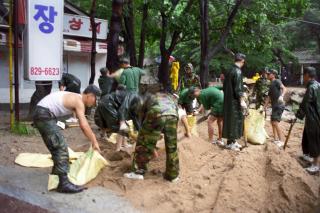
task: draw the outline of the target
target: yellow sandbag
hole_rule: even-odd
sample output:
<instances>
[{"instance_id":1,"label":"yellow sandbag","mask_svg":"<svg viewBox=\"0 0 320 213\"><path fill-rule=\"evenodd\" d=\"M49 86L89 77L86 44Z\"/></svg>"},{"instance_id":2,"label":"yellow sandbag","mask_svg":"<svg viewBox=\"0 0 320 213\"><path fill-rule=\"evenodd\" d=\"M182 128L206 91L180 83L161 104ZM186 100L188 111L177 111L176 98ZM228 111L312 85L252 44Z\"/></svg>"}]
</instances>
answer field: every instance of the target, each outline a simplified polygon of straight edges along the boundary
<instances>
[{"instance_id":1,"label":"yellow sandbag","mask_svg":"<svg viewBox=\"0 0 320 213\"><path fill-rule=\"evenodd\" d=\"M129 138L135 141L137 141L138 136L138 132L135 130L134 125L132 120L131 120L127 121L127 122L129 126Z\"/></svg>"},{"instance_id":2,"label":"yellow sandbag","mask_svg":"<svg viewBox=\"0 0 320 213\"><path fill-rule=\"evenodd\" d=\"M114 144L118 143L116 142L117 134L118 133L112 133L108 139L107 138L107 142L109 142Z\"/></svg>"},{"instance_id":3,"label":"yellow sandbag","mask_svg":"<svg viewBox=\"0 0 320 213\"><path fill-rule=\"evenodd\" d=\"M90 149L72 164L70 166L70 170L68 174L69 180L74 184L79 185L83 185L89 182L97 176L101 169L108 165L108 162L96 151L91 148ZM59 179L58 176L54 175L49 175L48 186L48 190L51 190L56 189L59 183Z\"/></svg>"},{"instance_id":4,"label":"yellow sandbag","mask_svg":"<svg viewBox=\"0 0 320 213\"><path fill-rule=\"evenodd\" d=\"M249 109L249 116L246 117L245 122L245 127L246 125L245 132L246 130L245 134L247 137L248 142L252 143L253 144L261 145L265 143L268 136L265 130L265 117L263 113L259 113L261 112L259 110Z\"/></svg>"},{"instance_id":5,"label":"yellow sandbag","mask_svg":"<svg viewBox=\"0 0 320 213\"><path fill-rule=\"evenodd\" d=\"M17 164L25 167L29 167L44 168L51 167L53 166L53 162L51 158L51 154L47 154L31 153L21 153L16 157L15 162ZM83 153L84 152L75 152L69 148L68 149L70 162L74 160L79 158Z\"/></svg>"},{"instance_id":6,"label":"yellow sandbag","mask_svg":"<svg viewBox=\"0 0 320 213\"><path fill-rule=\"evenodd\" d=\"M187 118L188 124L191 131L191 134L195 136L198 136L197 125L197 121L196 117L192 115L188 115Z\"/></svg>"},{"instance_id":7,"label":"yellow sandbag","mask_svg":"<svg viewBox=\"0 0 320 213\"><path fill-rule=\"evenodd\" d=\"M138 136L138 132L136 131L135 130L134 125L132 120L128 120L130 121L127 121L127 123L129 127L129 138L135 140L133 141L137 141ZM108 139L106 140L111 143L116 144L116 139L118 134L116 133L112 133Z\"/></svg>"},{"instance_id":8,"label":"yellow sandbag","mask_svg":"<svg viewBox=\"0 0 320 213\"><path fill-rule=\"evenodd\" d=\"M21 166L28 167L44 168L51 167L53 166L53 162L51 158L51 154L47 154L29 153L22 153L18 155L15 160L15 163Z\"/></svg>"}]
</instances>

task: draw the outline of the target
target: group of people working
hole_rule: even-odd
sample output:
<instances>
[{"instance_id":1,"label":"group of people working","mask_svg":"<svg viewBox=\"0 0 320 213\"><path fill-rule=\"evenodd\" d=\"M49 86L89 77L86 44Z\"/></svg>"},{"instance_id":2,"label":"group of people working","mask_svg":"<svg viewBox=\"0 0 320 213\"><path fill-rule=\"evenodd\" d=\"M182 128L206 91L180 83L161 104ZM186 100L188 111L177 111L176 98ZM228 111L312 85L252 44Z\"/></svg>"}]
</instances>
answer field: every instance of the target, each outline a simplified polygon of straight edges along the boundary
<instances>
[{"instance_id":1,"label":"group of people working","mask_svg":"<svg viewBox=\"0 0 320 213\"><path fill-rule=\"evenodd\" d=\"M69 90L67 84L82 85L75 80L62 80L60 87L62 91L51 93L40 101L34 111L34 122L52 156L54 165L51 173L59 176L59 184L57 190L64 193L75 193L83 191L84 187L75 185L70 182L67 176L69 168L69 158L66 144L60 128L56 124L59 117L75 113L79 121L80 128L91 143L93 148L100 152L99 144L85 116L85 108L97 105L94 118L95 124L105 133L118 133L117 152L129 145L124 140L130 130L126 121L132 120L135 128L139 133L136 143L131 172L123 174L126 178L139 179L144 179L144 175L147 171L148 162L153 158L157 141L164 137L166 152L166 170L163 177L168 181L175 182L179 179L179 159L177 149L177 130L179 118L185 126L187 138L191 136L190 130L186 116L206 110L211 110L208 119L208 131L209 141L224 147L223 137L227 139L226 148L237 151L243 147L236 141L243 136L243 122L248 109L246 94L244 90L242 73L241 68L245 65L246 56L242 54L236 54L233 68L224 73L223 86L211 86L202 90L198 76L194 74L192 64L187 64L186 73L181 82L181 91L179 97L160 91L154 94L139 94L139 86L141 78L145 73L142 69L130 66L129 60L121 60L121 67L118 71L111 73L105 68L101 69L101 76L99 80L100 89L94 85L90 85L80 94L79 90ZM315 80L316 72L315 68L307 68L304 75L308 90L297 114L297 118L306 117L306 126L303 136L303 151L306 157L313 158L312 165L307 171L314 172L319 172L320 137L320 85ZM271 119L275 138L274 142L278 145L282 145L283 137L279 125L284 107L283 97L286 91L275 70L261 72L261 77L257 83L255 91L257 98L257 107L265 107L271 101L272 113ZM218 138L214 140L213 124L216 120L218 125ZM199 102L200 107L195 109L194 98ZM181 113L184 109L186 113Z\"/></svg>"}]
</instances>

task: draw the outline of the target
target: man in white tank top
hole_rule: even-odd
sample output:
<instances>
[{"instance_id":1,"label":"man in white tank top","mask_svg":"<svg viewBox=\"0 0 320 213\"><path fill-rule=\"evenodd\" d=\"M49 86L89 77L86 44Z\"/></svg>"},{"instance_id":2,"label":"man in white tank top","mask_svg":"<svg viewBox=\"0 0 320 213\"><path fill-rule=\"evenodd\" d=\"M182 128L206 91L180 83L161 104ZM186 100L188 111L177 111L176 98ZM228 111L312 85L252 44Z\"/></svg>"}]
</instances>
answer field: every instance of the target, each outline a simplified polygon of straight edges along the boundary
<instances>
[{"instance_id":1,"label":"man in white tank top","mask_svg":"<svg viewBox=\"0 0 320 213\"><path fill-rule=\"evenodd\" d=\"M85 117L85 108L94 106L96 103L96 99L101 93L98 87L90 84L81 95L75 93L62 91L49 94L39 102L34 111L33 119L35 127L38 129L44 141L52 156L54 165L51 173L59 176L59 184L57 190L58 192L67 193L75 193L83 191L83 187L72 184L69 180L67 176L69 169L69 158L67 145L59 127L57 125L57 117L59 117L75 113L79 120L80 128L92 144L93 148L100 151L99 145L93 132Z\"/></svg>"}]
</instances>

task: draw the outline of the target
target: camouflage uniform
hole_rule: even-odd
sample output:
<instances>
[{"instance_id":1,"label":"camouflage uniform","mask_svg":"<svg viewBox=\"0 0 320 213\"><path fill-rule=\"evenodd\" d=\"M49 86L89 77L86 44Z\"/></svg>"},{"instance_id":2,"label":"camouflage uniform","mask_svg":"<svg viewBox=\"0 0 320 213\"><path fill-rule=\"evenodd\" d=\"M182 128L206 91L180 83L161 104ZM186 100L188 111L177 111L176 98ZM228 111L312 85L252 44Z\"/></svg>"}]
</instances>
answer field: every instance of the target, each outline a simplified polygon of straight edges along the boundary
<instances>
[{"instance_id":1,"label":"camouflage uniform","mask_svg":"<svg viewBox=\"0 0 320 213\"><path fill-rule=\"evenodd\" d=\"M263 106L265 101L265 98L268 94L270 83L267 78L262 77L258 79L255 86L256 102L256 109L259 109L261 105L262 106Z\"/></svg>"},{"instance_id":2,"label":"camouflage uniform","mask_svg":"<svg viewBox=\"0 0 320 213\"><path fill-rule=\"evenodd\" d=\"M69 159L68 148L60 129L56 124L57 120L55 116L46 108L40 106L36 106L33 117L34 125L39 131L43 139L43 140L51 154L54 165L52 170L52 174L59 175L66 175L69 170Z\"/></svg>"},{"instance_id":3,"label":"camouflage uniform","mask_svg":"<svg viewBox=\"0 0 320 213\"><path fill-rule=\"evenodd\" d=\"M177 127L178 119L177 106L171 97L164 94L158 94L148 103L146 103L146 107L144 108L144 112L146 112L142 127L139 133L138 139L134 155L133 166L133 171L139 174L144 174L147 169L147 165L153 156L153 152L157 142L160 138L160 134L164 133L165 144L166 148L166 170L164 178L170 180L175 179L179 174L179 160L177 150Z\"/></svg>"},{"instance_id":4,"label":"camouflage uniform","mask_svg":"<svg viewBox=\"0 0 320 213\"><path fill-rule=\"evenodd\" d=\"M180 89L183 89L193 87L197 87L201 88L200 80L199 76L193 73L190 77L186 75L182 78L182 88Z\"/></svg>"}]
</instances>

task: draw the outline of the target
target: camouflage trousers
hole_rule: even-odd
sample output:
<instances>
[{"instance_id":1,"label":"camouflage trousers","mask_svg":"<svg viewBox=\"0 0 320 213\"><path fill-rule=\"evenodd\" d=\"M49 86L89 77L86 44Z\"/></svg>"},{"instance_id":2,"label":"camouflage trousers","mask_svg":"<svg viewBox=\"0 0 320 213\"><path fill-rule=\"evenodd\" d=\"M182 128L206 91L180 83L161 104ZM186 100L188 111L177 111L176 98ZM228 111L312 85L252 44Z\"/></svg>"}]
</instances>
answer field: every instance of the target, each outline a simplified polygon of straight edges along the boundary
<instances>
[{"instance_id":1,"label":"camouflage trousers","mask_svg":"<svg viewBox=\"0 0 320 213\"><path fill-rule=\"evenodd\" d=\"M56 119L52 117L49 110L41 107L37 107L33 116L34 120L34 125L39 131L45 144L50 152L51 153L54 164L52 171L52 174L59 175L63 175L69 173L69 157L67 144L65 142L64 137L61 132L60 127L58 127L56 123Z\"/></svg>"},{"instance_id":2,"label":"camouflage trousers","mask_svg":"<svg viewBox=\"0 0 320 213\"><path fill-rule=\"evenodd\" d=\"M179 174L179 161L177 149L177 127L178 119L174 116L162 116L155 119L147 119L143 122L141 130L139 132L137 144L135 150L133 162L133 170L139 173L139 172L143 174L147 169L147 165L153 156L153 153L157 142L160 138L162 132L164 134L166 153L166 165L165 178L169 180L175 179Z\"/></svg>"}]
</instances>

